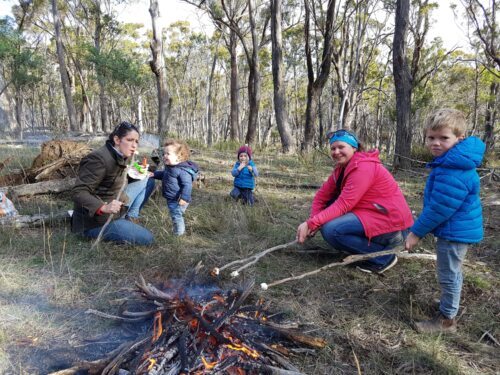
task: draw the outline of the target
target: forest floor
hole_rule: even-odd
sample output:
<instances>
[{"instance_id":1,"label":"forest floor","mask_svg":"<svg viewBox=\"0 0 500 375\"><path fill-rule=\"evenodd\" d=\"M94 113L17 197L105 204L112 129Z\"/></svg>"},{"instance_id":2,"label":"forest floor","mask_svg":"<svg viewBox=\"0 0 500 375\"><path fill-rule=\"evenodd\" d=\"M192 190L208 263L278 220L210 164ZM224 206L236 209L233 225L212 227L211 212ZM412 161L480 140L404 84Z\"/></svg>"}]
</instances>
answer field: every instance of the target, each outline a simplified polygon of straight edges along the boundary
<instances>
[{"instance_id":1,"label":"forest floor","mask_svg":"<svg viewBox=\"0 0 500 375\"><path fill-rule=\"evenodd\" d=\"M327 155L317 152L305 157L255 153L254 159L260 171L255 194L257 201L254 207L241 206L227 198L232 184L230 170L236 158L233 151L201 149L192 155L206 177L204 186L193 189L193 200L186 213L187 235L178 239L172 235L171 224L164 200L159 193L154 195L143 211L143 224L155 234L156 244L150 247L121 246L105 243L92 251L90 242L71 234L69 224L46 225L42 228L18 229L0 229L0 374L43 374L69 366L78 358L95 358L96 337L101 337L101 344L113 343L112 335L102 336L103 332L117 332L113 322L84 313L88 308L116 314L122 301L132 290L140 275L153 283L180 276L201 261L206 270L295 239L296 226L307 218L315 189L328 177L332 167ZM258 285L316 269L341 258L318 235L302 246L275 252L243 272L236 281L223 274L219 282L224 288L249 279L257 281L250 300L263 298L271 303L271 310L284 312L289 320L310 324L309 334L327 339L328 345L314 355L303 355L291 361L307 374L498 374L500 367L500 235L500 206L484 206L485 240L471 247L467 255L458 334L424 335L415 333L413 321L433 316L439 295L434 262L427 260L400 260L396 266L381 276L367 274L350 267L336 267L306 278L261 291ZM22 214L56 211L71 208L69 195L45 196L13 202ZM397 172L396 177L413 210L420 213L425 177L417 173ZM38 151L19 148L15 152L21 165L28 166ZM418 248L418 252L433 253L433 240L427 237ZM482 188L483 199L499 192L498 183ZM1 146L0 159L14 150Z\"/></svg>"}]
</instances>

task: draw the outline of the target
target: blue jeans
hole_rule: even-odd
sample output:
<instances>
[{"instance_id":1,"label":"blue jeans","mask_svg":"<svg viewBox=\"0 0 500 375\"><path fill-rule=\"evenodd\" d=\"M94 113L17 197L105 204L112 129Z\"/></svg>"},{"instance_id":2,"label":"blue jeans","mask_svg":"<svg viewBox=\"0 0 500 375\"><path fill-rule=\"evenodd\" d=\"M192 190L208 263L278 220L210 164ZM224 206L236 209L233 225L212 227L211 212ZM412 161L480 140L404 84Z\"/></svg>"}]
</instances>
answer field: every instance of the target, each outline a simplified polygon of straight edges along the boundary
<instances>
[{"instance_id":1,"label":"blue jeans","mask_svg":"<svg viewBox=\"0 0 500 375\"><path fill-rule=\"evenodd\" d=\"M102 238L105 241L109 241L137 245L148 245L153 244L154 238L151 232L145 228L130 221L123 219L116 219L118 220L111 221L104 231ZM97 238L101 230L102 226L84 231L84 236L91 238Z\"/></svg>"},{"instance_id":2,"label":"blue jeans","mask_svg":"<svg viewBox=\"0 0 500 375\"><path fill-rule=\"evenodd\" d=\"M155 185L155 178L145 178L145 179L132 182L127 185L125 192L129 199L127 217L138 218L143 207L149 198L154 189Z\"/></svg>"},{"instance_id":3,"label":"blue jeans","mask_svg":"<svg viewBox=\"0 0 500 375\"><path fill-rule=\"evenodd\" d=\"M234 187L230 193L231 197L236 200L241 199L243 204L247 204L251 206L254 204L253 189L250 188L246 188Z\"/></svg>"},{"instance_id":4,"label":"blue jeans","mask_svg":"<svg viewBox=\"0 0 500 375\"><path fill-rule=\"evenodd\" d=\"M384 234L374 237L370 241L366 236L362 224L355 214L349 213L334 219L322 226L320 230L323 237L331 246L339 250L352 254L366 254L380 251L389 250L404 242L407 231L397 231ZM395 255L385 255L365 261L377 267L382 267L388 264L394 259Z\"/></svg>"},{"instance_id":5,"label":"blue jeans","mask_svg":"<svg viewBox=\"0 0 500 375\"><path fill-rule=\"evenodd\" d=\"M167 204L173 224L173 231L174 235L179 236L183 235L185 232L185 224L183 216L188 206L188 204L181 206L178 202L174 201L171 202L167 201Z\"/></svg>"},{"instance_id":6,"label":"blue jeans","mask_svg":"<svg viewBox=\"0 0 500 375\"><path fill-rule=\"evenodd\" d=\"M440 312L449 319L453 318L458 314L461 293L463 280L462 271L462 265L468 248L468 244L448 241L443 239L438 238L436 245L437 257L437 275L439 283L441 287Z\"/></svg>"}]
</instances>

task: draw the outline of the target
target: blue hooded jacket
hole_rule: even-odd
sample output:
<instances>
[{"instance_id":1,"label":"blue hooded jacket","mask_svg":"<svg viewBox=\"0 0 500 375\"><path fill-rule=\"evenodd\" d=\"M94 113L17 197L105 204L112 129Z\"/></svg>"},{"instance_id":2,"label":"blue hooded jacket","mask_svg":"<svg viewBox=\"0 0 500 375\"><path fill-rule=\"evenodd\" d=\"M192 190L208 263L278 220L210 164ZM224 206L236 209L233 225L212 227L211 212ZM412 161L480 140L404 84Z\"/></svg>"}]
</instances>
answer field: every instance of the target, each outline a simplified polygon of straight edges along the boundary
<instances>
[{"instance_id":1,"label":"blue hooded jacket","mask_svg":"<svg viewBox=\"0 0 500 375\"><path fill-rule=\"evenodd\" d=\"M197 164L191 161L185 161L173 166L165 166L165 170L154 172L154 178L162 180L162 195L166 198L168 202L176 202L182 199L187 202L191 201L192 184L196 177L199 170Z\"/></svg>"},{"instance_id":2,"label":"blue hooded jacket","mask_svg":"<svg viewBox=\"0 0 500 375\"><path fill-rule=\"evenodd\" d=\"M481 164L485 149L485 144L476 137L470 137L458 143L444 154L436 158L428 165L432 170L427 180L424 192L424 205L422 213L411 229L413 233L419 237L423 237L428 233L433 233L436 237L455 242L466 243L476 243L481 241L483 237L482 208L479 195L480 187L480 180L476 168Z\"/></svg>"},{"instance_id":3,"label":"blue hooded jacket","mask_svg":"<svg viewBox=\"0 0 500 375\"><path fill-rule=\"evenodd\" d=\"M234 178L234 186L240 188L255 189L255 177L258 177L258 171L256 166L253 160L249 160L248 165L252 167L252 172L249 171L247 167L245 167L239 171L238 170L241 163L237 161L234 166L231 173Z\"/></svg>"}]
</instances>

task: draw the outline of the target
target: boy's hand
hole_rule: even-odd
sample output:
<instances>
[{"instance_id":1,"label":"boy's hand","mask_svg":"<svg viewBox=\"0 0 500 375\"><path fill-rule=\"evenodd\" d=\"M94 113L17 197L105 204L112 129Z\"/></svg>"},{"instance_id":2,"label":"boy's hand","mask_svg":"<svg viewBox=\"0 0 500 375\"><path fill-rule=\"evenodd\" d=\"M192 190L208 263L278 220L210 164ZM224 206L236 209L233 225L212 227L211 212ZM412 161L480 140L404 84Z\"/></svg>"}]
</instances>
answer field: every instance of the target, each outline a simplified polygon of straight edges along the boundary
<instances>
[{"instance_id":1,"label":"boy's hand","mask_svg":"<svg viewBox=\"0 0 500 375\"><path fill-rule=\"evenodd\" d=\"M409 251L412 251L413 247L419 242L420 238L414 234L415 233L410 232L406 239L405 245L405 249Z\"/></svg>"},{"instance_id":2,"label":"boy's hand","mask_svg":"<svg viewBox=\"0 0 500 375\"><path fill-rule=\"evenodd\" d=\"M242 162L238 168L239 172L240 171L244 168L245 168L247 164L243 162Z\"/></svg>"},{"instance_id":3,"label":"boy's hand","mask_svg":"<svg viewBox=\"0 0 500 375\"><path fill-rule=\"evenodd\" d=\"M184 206L188 204L188 202L184 201L186 200L181 199L180 198L178 202L180 206Z\"/></svg>"},{"instance_id":4,"label":"boy's hand","mask_svg":"<svg viewBox=\"0 0 500 375\"><path fill-rule=\"evenodd\" d=\"M252 166L248 165L247 168L251 173L253 170Z\"/></svg>"}]
</instances>

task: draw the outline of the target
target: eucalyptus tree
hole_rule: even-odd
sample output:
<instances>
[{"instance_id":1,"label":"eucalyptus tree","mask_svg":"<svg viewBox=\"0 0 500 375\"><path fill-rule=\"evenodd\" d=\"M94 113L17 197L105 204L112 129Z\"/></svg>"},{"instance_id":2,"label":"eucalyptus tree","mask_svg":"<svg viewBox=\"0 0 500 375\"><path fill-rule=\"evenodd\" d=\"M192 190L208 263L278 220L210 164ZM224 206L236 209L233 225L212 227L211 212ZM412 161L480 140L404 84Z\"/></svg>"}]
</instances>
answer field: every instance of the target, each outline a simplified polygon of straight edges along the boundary
<instances>
[{"instance_id":1,"label":"eucalyptus tree","mask_svg":"<svg viewBox=\"0 0 500 375\"><path fill-rule=\"evenodd\" d=\"M150 67L156 78L158 101L158 107L157 126L159 134L163 135L167 134L169 130L168 117L170 109L170 95L168 91L167 82L165 62L164 60L162 31L158 23L159 13L159 9L158 0L150 0L149 12L151 16L153 33L150 43L150 47L152 54L152 59L150 62Z\"/></svg>"},{"instance_id":2,"label":"eucalyptus tree","mask_svg":"<svg viewBox=\"0 0 500 375\"><path fill-rule=\"evenodd\" d=\"M367 82L370 66L374 63L384 63L375 61L379 54L379 49L385 40L384 29L388 19L388 12L382 12L379 0L368 1L354 0L345 2L342 13L339 17L338 34L334 43L333 62L335 77L334 81L339 98L338 120L336 124L331 123L338 128L351 128L352 115L356 106L362 98L363 91L371 89L376 82Z\"/></svg>"},{"instance_id":3,"label":"eucalyptus tree","mask_svg":"<svg viewBox=\"0 0 500 375\"><path fill-rule=\"evenodd\" d=\"M307 90L307 102L305 120L304 139L302 145L302 150L307 152L312 149L316 127L317 107L324 87L328 79L332 63L336 0L328 0L326 11L326 15L320 15L315 11L323 6L321 2L315 6L315 0L304 0L305 9L304 30L305 49L308 81ZM320 63L315 76L311 42L311 33L318 29L323 39ZM313 19L315 25L311 25L311 18Z\"/></svg>"},{"instance_id":4,"label":"eucalyptus tree","mask_svg":"<svg viewBox=\"0 0 500 375\"><path fill-rule=\"evenodd\" d=\"M480 63L485 69L484 75L488 77L489 85L489 93L485 111L484 140L487 146L487 150L493 150L495 143L495 125L498 112L499 102L500 74L500 30L497 18L497 12L500 6L500 1L496 0L462 0L461 2L465 9L470 30L472 31L471 44L478 45L482 50L483 54L483 58L478 59Z\"/></svg>"},{"instance_id":5,"label":"eucalyptus tree","mask_svg":"<svg viewBox=\"0 0 500 375\"><path fill-rule=\"evenodd\" d=\"M30 42L23 34L26 28L30 26L34 15L38 10L38 6L33 5L30 1L20 1L19 4L13 7L14 19L7 17L0 19L0 64L3 81L3 87L0 88L0 96L6 93L12 88L14 100L15 116L17 127L13 130L21 139L23 135L23 106L25 99L25 95L28 90L33 90L35 86L42 78L42 71L44 62L42 56L37 52L38 38Z\"/></svg>"},{"instance_id":6,"label":"eucalyptus tree","mask_svg":"<svg viewBox=\"0 0 500 375\"><path fill-rule=\"evenodd\" d=\"M61 21L58 7L57 0L51 0L52 12L54 27L54 33L56 45L56 49L62 86L66 104L70 130L74 131L78 130L78 126L75 106L73 100L70 81L67 72L65 57L65 53L62 38L61 25Z\"/></svg>"},{"instance_id":7,"label":"eucalyptus tree","mask_svg":"<svg viewBox=\"0 0 500 375\"><path fill-rule=\"evenodd\" d=\"M426 79L430 74L436 70L443 58L425 72L421 70L422 55L424 51L424 46L430 27L430 12L438 5L428 0L415 0L410 8L410 0L396 0L395 27L393 43L393 71L396 99L396 112L397 122L395 151L393 164L396 169L400 167L407 168L410 164L413 130L413 125L411 121L412 107L412 93L415 87ZM414 48L408 52L407 37L408 30L411 34ZM410 9L412 14L412 18L410 21Z\"/></svg>"},{"instance_id":8,"label":"eucalyptus tree","mask_svg":"<svg viewBox=\"0 0 500 375\"><path fill-rule=\"evenodd\" d=\"M274 103L274 108L277 127L281 138L282 151L285 153L292 153L295 149L289 127L286 106L286 90L284 78L282 28L282 0L271 0L271 27L272 49L272 65L273 81Z\"/></svg>"}]
</instances>

